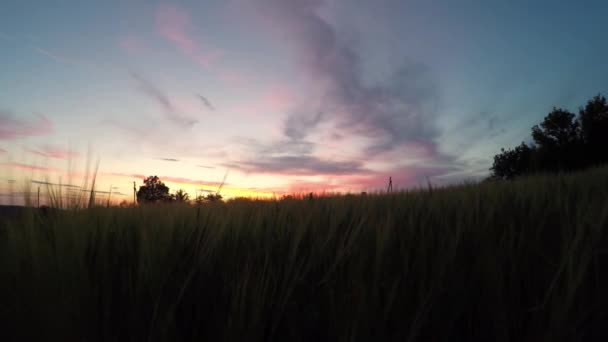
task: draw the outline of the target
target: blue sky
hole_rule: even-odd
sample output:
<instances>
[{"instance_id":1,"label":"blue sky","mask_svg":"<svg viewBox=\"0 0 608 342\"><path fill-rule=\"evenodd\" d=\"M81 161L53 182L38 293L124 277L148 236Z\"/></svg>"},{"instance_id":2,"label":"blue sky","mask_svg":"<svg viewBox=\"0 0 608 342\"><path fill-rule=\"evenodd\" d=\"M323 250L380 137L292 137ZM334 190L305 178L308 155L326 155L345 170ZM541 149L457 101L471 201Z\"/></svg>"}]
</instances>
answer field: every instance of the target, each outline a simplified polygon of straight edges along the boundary
<instances>
[{"instance_id":1,"label":"blue sky","mask_svg":"<svg viewBox=\"0 0 608 342\"><path fill-rule=\"evenodd\" d=\"M87 162L99 160L99 188L114 188L128 198L134 180L140 182L143 175L157 174L175 190L182 187L192 194L213 189L228 171L226 196L261 196L299 191L355 191L379 189L391 175L398 187L413 187L428 179L439 185L484 176L499 149L528 139L530 127L541 120L554 105L575 110L596 93L608 93L608 51L603 24L608 5L601 1L528 1L256 0L151 2L153 1L4 1L0 13L0 192L6 197L17 181L69 179L85 176Z\"/></svg>"}]
</instances>

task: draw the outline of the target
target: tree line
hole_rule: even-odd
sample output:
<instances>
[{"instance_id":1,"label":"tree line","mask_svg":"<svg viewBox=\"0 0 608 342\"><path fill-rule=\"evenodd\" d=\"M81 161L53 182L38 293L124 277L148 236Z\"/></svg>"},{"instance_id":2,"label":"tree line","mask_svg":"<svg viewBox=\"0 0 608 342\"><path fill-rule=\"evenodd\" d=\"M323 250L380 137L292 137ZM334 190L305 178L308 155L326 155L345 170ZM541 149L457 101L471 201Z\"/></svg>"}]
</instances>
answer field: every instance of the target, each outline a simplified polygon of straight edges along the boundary
<instances>
[{"instance_id":1,"label":"tree line","mask_svg":"<svg viewBox=\"0 0 608 342\"><path fill-rule=\"evenodd\" d=\"M603 164L608 162L608 105L605 96L597 95L588 101L584 106L579 108L577 115L565 109L554 107L541 123L532 127L531 131L532 143L523 142L517 147L506 149L502 148L500 153L494 156L493 164L491 168L490 180L510 180L523 175L540 172L564 172L573 171Z\"/></svg>"},{"instance_id":2,"label":"tree line","mask_svg":"<svg viewBox=\"0 0 608 342\"><path fill-rule=\"evenodd\" d=\"M189 194L181 189L172 194L169 192L169 188L160 180L158 176L149 176L144 179L144 185L140 186L136 194L137 196L137 202L140 204L169 203L173 202L178 203L189 203L190 201ZM222 196L218 192L214 193L209 193L206 195L199 195L193 200L197 204L202 204L208 202L216 202L222 200Z\"/></svg>"}]
</instances>

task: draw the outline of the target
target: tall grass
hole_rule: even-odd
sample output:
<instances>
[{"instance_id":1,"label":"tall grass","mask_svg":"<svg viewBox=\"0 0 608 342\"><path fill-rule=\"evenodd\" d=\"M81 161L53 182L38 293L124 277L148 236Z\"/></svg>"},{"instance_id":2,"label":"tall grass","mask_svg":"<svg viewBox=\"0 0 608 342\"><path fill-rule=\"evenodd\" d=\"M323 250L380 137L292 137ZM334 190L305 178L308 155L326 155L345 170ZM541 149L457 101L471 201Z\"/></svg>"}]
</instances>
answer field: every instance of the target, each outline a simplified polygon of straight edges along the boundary
<instances>
[{"instance_id":1,"label":"tall grass","mask_svg":"<svg viewBox=\"0 0 608 342\"><path fill-rule=\"evenodd\" d=\"M178 205L126 208L95 208L40 212L31 208L18 220L0 220L0 333L5 341L46 340L69 341L361 341L367 340L432 341L535 341L606 340L608 331L604 326L608 316L608 168L569 175L532 177L509 183L493 183L381 195L343 196L265 201L236 201L193 207Z\"/></svg>"}]
</instances>

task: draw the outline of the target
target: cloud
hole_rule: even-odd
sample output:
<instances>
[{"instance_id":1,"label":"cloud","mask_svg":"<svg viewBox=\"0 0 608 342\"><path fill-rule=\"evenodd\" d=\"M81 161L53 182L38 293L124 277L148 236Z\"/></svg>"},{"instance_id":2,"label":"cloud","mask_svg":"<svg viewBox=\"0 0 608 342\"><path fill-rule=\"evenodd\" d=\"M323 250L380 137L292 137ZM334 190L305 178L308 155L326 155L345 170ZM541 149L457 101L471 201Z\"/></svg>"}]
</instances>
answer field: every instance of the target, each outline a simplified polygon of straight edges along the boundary
<instances>
[{"instance_id":1,"label":"cloud","mask_svg":"<svg viewBox=\"0 0 608 342\"><path fill-rule=\"evenodd\" d=\"M169 97L154 84L137 73L131 71L131 76L136 82L140 91L149 97L157 103L168 120L177 125L183 127L190 127L199 122L198 120L184 116L173 104Z\"/></svg>"},{"instance_id":2,"label":"cloud","mask_svg":"<svg viewBox=\"0 0 608 342\"><path fill-rule=\"evenodd\" d=\"M367 173L369 170L364 169L362 161L334 160L323 158L313 155L315 144L311 142L302 140L283 140L263 143L251 138L238 138L235 143L242 145L245 149L244 153L247 157L231 162L222 164L227 167L233 168L250 173L263 173L293 175L337 175Z\"/></svg>"},{"instance_id":3,"label":"cloud","mask_svg":"<svg viewBox=\"0 0 608 342\"><path fill-rule=\"evenodd\" d=\"M303 139L316 129L321 121L329 121L333 123L338 133L368 138L372 140L367 149L368 155L390 150L404 143L415 141L432 142L438 133L434 126L434 120L438 99L438 91L436 83L429 69L421 63L407 62L391 76L378 85L368 85L364 83L359 61L360 57L353 44L340 40L334 27L318 13L327 1L319 0L287 1L276 0L256 0L259 13L281 33L294 49L297 57L297 65L301 68L301 72L321 88L321 97L306 102L287 116L284 128L285 135L293 139Z\"/></svg>"},{"instance_id":4,"label":"cloud","mask_svg":"<svg viewBox=\"0 0 608 342\"><path fill-rule=\"evenodd\" d=\"M45 181L31 180L31 183L40 185L55 186L71 188L76 189L82 188L80 186L69 184L65 184L53 183Z\"/></svg>"},{"instance_id":5,"label":"cloud","mask_svg":"<svg viewBox=\"0 0 608 342\"><path fill-rule=\"evenodd\" d=\"M180 177L164 176L158 176L161 180L174 183L178 183L192 185L214 186L218 186L222 184L222 182L212 181L197 180L193 179ZM229 183L224 183L224 185L229 185Z\"/></svg>"},{"instance_id":6,"label":"cloud","mask_svg":"<svg viewBox=\"0 0 608 342\"><path fill-rule=\"evenodd\" d=\"M217 191L217 190L201 189L197 189L198 192L207 193L216 193Z\"/></svg>"},{"instance_id":7,"label":"cloud","mask_svg":"<svg viewBox=\"0 0 608 342\"><path fill-rule=\"evenodd\" d=\"M201 101L206 108L211 111L215 111L215 108L210 102L207 98L202 95L199 94L198 96Z\"/></svg>"},{"instance_id":8,"label":"cloud","mask_svg":"<svg viewBox=\"0 0 608 342\"><path fill-rule=\"evenodd\" d=\"M69 64L75 66L88 66L87 64L75 59L68 57L65 56L40 47L34 46L30 47L36 52L49 58L57 62L62 63Z\"/></svg>"},{"instance_id":9,"label":"cloud","mask_svg":"<svg viewBox=\"0 0 608 342\"><path fill-rule=\"evenodd\" d=\"M213 166L202 165L198 165L196 166L200 168L211 169L215 169L215 167Z\"/></svg>"},{"instance_id":10,"label":"cloud","mask_svg":"<svg viewBox=\"0 0 608 342\"><path fill-rule=\"evenodd\" d=\"M293 113L287 117L284 128L284 134L288 137L294 140L299 140L303 139L307 136L309 132L317 126L321 120L323 116L323 112L319 112L312 117L305 114L297 114Z\"/></svg>"},{"instance_id":11,"label":"cloud","mask_svg":"<svg viewBox=\"0 0 608 342\"><path fill-rule=\"evenodd\" d=\"M142 174L130 173L112 172L108 172L110 173L105 173L103 174L107 176L111 176L126 177L139 178L143 179L148 177Z\"/></svg>"},{"instance_id":12,"label":"cloud","mask_svg":"<svg viewBox=\"0 0 608 342\"><path fill-rule=\"evenodd\" d=\"M192 38L189 33L192 29L192 24L190 16L186 11L181 8L174 5L166 4L162 4L157 8L156 15L156 27L159 33L177 47L182 53L190 58L203 67L209 67L215 61L225 53L221 50L216 48L204 46Z\"/></svg>"},{"instance_id":13,"label":"cloud","mask_svg":"<svg viewBox=\"0 0 608 342\"><path fill-rule=\"evenodd\" d=\"M243 158L225 164L247 172L272 173L286 175L327 176L334 180L326 185L332 189L370 187L383 187L390 174L394 174L398 183L415 185L428 175L435 176L462 166L454 163L455 158L439 150L437 140L439 133L436 122L440 101L440 92L437 80L431 69L424 64L404 58L402 64L395 67L392 73L375 83L367 81L360 55L354 43L341 39L335 27L320 14L328 0L283 1L279 0L256 0L250 2L265 25L292 50L296 67L304 81L315 85L308 92L295 95L291 90L279 98L289 100L278 102L286 114L282 128L284 138L268 143L261 143L252 139L239 141L244 146ZM339 158L332 157L334 151L345 150ZM345 143L349 147L341 149Z\"/></svg>"},{"instance_id":14,"label":"cloud","mask_svg":"<svg viewBox=\"0 0 608 342\"><path fill-rule=\"evenodd\" d=\"M72 159L77 158L81 155L79 153L70 149L67 149L60 146L52 145L44 145L34 149L28 148L24 148L26 152L27 152L48 158L63 159Z\"/></svg>"},{"instance_id":15,"label":"cloud","mask_svg":"<svg viewBox=\"0 0 608 342\"><path fill-rule=\"evenodd\" d=\"M264 143L252 138L239 137L234 139L234 142L242 146L247 150L245 154L252 156L255 158L271 155L310 155L314 150L316 144L312 142L304 140L297 140L285 139L276 141L269 143Z\"/></svg>"},{"instance_id":16,"label":"cloud","mask_svg":"<svg viewBox=\"0 0 608 342\"><path fill-rule=\"evenodd\" d=\"M8 152L4 149L0 148L0 154L3 154Z\"/></svg>"},{"instance_id":17,"label":"cloud","mask_svg":"<svg viewBox=\"0 0 608 342\"><path fill-rule=\"evenodd\" d=\"M28 121L21 118L18 118L8 111L0 110L0 140L8 140L31 136L39 136L51 134L53 131L53 123L42 114L34 114L35 118L34 120Z\"/></svg>"},{"instance_id":18,"label":"cloud","mask_svg":"<svg viewBox=\"0 0 608 342\"><path fill-rule=\"evenodd\" d=\"M4 163L0 163L0 165L8 167L16 168L21 169L33 171L57 172L62 172L62 170L55 168L32 165L20 163L10 162L6 162Z\"/></svg>"},{"instance_id":19,"label":"cloud","mask_svg":"<svg viewBox=\"0 0 608 342\"><path fill-rule=\"evenodd\" d=\"M295 175L330 175L353 174L361 173L370 171L364 169L362 163L354 161L339 161L325 160L314 156L306 155L302 156L272 156L246 161L242 161L237 165L232 165L246 172L265 173L273 173Z\"/></svg>"},{"instance_id":20,"label":"cloud","mask_svg":"<svg viewBox=\"0 0 608 342\"><path fill-rule=\"evenodd\" d=\"M158 158L158 160L166 161L171 162L179 162L179 160L174 158Z\"/></svg>"}]
</instances>

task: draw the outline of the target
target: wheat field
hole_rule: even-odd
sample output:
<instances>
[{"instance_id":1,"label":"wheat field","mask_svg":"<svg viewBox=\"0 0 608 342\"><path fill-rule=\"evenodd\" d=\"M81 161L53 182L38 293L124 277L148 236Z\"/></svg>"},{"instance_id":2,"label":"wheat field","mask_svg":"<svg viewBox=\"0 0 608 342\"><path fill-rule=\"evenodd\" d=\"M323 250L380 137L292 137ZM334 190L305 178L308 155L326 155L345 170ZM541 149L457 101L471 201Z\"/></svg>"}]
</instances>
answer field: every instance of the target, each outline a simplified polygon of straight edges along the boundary
<instances>
[{"instance_id":1,"label":"wheat field","mask_svg":"<svg viewBox=\"0 0 608 342\"><path fill-rule=\"evenodd\" d=\"M14 218L0 218L0 333L3 341L465 341L547 341L606 340L608 268L608 168L599 168L575 174L533 176L513 182L471 184L390 194L344 195L268 200L237 200L200 206L168 205L121 208L62 209L42 212L33 208Z\"/></svg>"}]
</instances>

